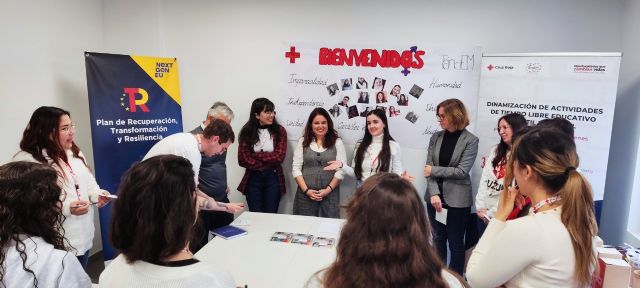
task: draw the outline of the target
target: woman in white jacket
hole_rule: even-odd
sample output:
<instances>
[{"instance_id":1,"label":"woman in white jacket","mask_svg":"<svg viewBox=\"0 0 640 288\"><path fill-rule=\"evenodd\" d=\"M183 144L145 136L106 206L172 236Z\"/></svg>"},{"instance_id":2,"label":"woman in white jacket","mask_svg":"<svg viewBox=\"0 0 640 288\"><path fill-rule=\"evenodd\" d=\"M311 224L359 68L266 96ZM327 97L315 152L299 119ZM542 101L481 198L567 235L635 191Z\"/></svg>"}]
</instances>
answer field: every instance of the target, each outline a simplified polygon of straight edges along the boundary
<instances>
[{"instance_id":1,"label":"woman in white jacket","mask_svg":"<svg viewBox=\"0 0 640 288\"><path fill-rule=\"evenodd\" d=\"M106 196L108 192L100 189L87 165L84 157L79 148L74 142L75 124L71 122L70 113L65 110L55 107L42 106L34 111L24 132L20 145L21 150L13 157L13 161L29 161L47 164L54 168L58 174L58 183L62 189L60 197L62 204L62 213L65 217L62 227L64 228L64 236L68 241L69 245L68 249L76 255L85 270L88 262L88 252L91 248L94 234L93 213L93 205L100 207L104 206L109 200Z\"/></svg>"},{"instance_id":2,"label":"woman in white jacket","mask_svg":"<svg viewBox=\"0 0 640 288\"><path fill-rule=\"evenodd\" d=\"M513 135L519 133L527 124L525 117L517 113L512 113L502 116L498 121L497 131L501 139L499 143L491 148L490 154L487 158L483 158L482 165L483 168L475 204L477 211L479 232L481 236L485 229L489 220L493 217L496 211L500 192L505 189L503 179L505 175L506 162L511 150Z\"/></svg>"}]
</instances>

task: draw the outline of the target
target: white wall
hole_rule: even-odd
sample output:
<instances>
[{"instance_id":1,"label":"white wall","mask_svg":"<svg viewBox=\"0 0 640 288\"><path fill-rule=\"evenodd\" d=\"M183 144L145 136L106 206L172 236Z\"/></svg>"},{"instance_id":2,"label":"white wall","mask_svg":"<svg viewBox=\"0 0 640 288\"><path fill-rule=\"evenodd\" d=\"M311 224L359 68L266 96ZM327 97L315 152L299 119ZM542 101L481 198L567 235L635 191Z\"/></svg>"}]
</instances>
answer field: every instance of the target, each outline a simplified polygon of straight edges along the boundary
<instances>
[{"instance_id":1,"label":"white wall","mask_svg":"<svg viewBox=\"0 0 640 288\"><path fill-rule=\"evenodd\" d=\"M91 151L83 51L174 57L179 60L185 129L190 129L201 121L209 105L220 100L228 103L238 115L232 125L236 132L248 118L250 102L257 97L267 97L277 101L279 94L280 65L284 52L281 45L299 41L389 44L420 42L433 44L480 45L489 53L508 52L610 52L623 50L623 28L639 24L637 19L622 21L631 14L628 8L638 9L637 1L616 0L608 1L593 0L489 1L350 1L164 1L160 0L60 1L14 1L0 0L0 50L6 58L0 79L0 95L5 99L20 99L17 104L3 104L0 109L5 140L0 143L0 161L6 162L15 151L23 129L32 111L39 105L55 105L69 109L81 128L76 139L91 160ZM609 178L627 166L616 165L617 160L630 162L629 155L635 155L635 145L613 141L611 152ZM404 164L414 175L419 176L426 151L405 149ZM237 151L234 144L229 153L229 184L235 189L244 171L234 159ZM613 134L637 141L639 131L619 128L623 120L616 115ZM637 106L627 107L618 100L617 111L629 116L637 111ZM421 176L415 185L424 193L425 182ZM620 218L616 210L605 207L605 212ZM245 198L234 192L231 200L241 201ZM290 211L291 204L289 198L283 205L285 211ZM624 51L623 72L627 66L626 57L630 51ZM607 181L607 195L616 194ZM290 181L289 197L293 196L294 182ZM638 51L638 40L629 47ZM290 167L291 155L287 155L286 167ZM626 39L631 39L631 31L624 33ZM627 190L631 187L617 186L613 187Z\"/></svg>"},{"instance_id":2,"label":"white wall","mask_svg":"<svg viewBox=\"0 0 640 288\"><path fill-rule=\"evenodd\" d=\"M616 243L627 242L640 248L640 240L627 232L628 221L634 221L636 232L640 232L640 190L639 186L633 187L635 163L637 156L640 131L640 41L640 0L625 0L624 5L624 17L622 34L623 38L623 54L616 108L613 125L613 130L606 186L603 205L603 215L601 221L601 233L605 242ZM635 189L636 198L631 199L632 189ZM635 177L640 176L640 171L635 170ZM635 180L640 182L640 178Z\"/></svg>"},{"instance_id":3,"label":"white wall","mask_svg":"<svg viewBox=\"0 0 640 288\"><path fill-rule=\"evenodd\" d=\"M18 0L12 1L0 0L0 54L2 58L0 69L0 96L2 100L0 107L2 139L0 143L0 164L9 161L18 148L20 139L32 112L39 106L57 106L69 110L78 128L76 141L92 164L93 157L88 119L88 102L83 51L102 50L102 39L101 0L73 0L51 1ZM96 234L94 246L101 247L100 237Z\"/></svg>"}]
</instances>

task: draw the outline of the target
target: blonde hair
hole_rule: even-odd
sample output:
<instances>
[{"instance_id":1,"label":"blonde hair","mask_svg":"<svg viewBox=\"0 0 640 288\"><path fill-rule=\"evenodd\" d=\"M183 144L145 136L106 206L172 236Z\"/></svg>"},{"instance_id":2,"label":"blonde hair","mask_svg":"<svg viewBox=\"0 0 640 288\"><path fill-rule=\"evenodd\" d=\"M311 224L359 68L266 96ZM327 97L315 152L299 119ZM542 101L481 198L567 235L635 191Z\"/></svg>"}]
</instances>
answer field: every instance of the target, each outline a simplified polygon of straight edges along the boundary
<instances>
[{"instance_id":1,"label":"blonde hair","mask_svg":"<svg viewBox=\"0 0 640 288\"><path fill-rule=\"evenodd\" d=\"M441 106L444 110L444 113L446 118L451 121L457 130L462 130L466 128L470 123L467 110L462 102L458 99L452 98L443 101L437 105L436 114L437 116Z\"/></svg>"},{"instance_id":2,"label":"blonde hair","mask_svg":"<svg viewBox=\"0 0 640 288\"><path fill-rule=\"evenodd\" d=\"M589 286L592 280L592 272L596 265L596 256L593 251L593 239L597 233L597 226L593 209L593 197L590 185L583 175L576 170L579 164L579 160L574 141L565 133L556 128L548 127L535 127L517 138L513 146L512 153L508 163L505 189L509 189L513 176L514 164L524 168L528 164L534 172L538 174L543 184L552 194L561 196L561 221L569 232L574 252L575 262L573 278L581 287ZM501 197L507 194L502 192Z\"/></svg>"}]
</instances>

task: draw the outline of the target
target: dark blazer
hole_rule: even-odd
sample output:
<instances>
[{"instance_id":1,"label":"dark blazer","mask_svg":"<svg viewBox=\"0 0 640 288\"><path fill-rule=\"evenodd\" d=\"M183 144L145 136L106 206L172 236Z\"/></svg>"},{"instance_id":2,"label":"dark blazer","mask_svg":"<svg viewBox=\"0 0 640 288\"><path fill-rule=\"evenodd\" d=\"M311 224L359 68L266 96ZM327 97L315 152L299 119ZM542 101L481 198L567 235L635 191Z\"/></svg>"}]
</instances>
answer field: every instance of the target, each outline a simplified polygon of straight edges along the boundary
<instances>
[{"instance_id":1,"label":"dark blazer","mask_svg":"<svg viewBox=\"0 0 640 288\"><path fill-rule=\"evenodd\" d=\"M425 200L430 205L430 197L439 194L439 188L437 182L438 177L443 179L443 191L444 202L451 207L460 208L472 207L473 203L472 187L469 173L475 161L477 154L479 140L476 136L464 129L461 134L457 142L448 167L443 167L439 166L439 156L444 134L444 130L434 133L430 139L427 158L427 165L432 165L431 175L427 179L427 191L425 194Z\"/></svg>"}]
</instances>

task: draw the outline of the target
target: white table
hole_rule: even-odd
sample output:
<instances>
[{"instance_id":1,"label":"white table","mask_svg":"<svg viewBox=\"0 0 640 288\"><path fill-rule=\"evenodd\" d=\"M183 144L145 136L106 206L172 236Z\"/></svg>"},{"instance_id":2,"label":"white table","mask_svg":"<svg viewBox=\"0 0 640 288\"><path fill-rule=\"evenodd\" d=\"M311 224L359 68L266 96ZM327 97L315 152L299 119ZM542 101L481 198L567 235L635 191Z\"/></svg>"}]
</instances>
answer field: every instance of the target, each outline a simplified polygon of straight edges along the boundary
<instances>
[{"instance_id":1,"label":"white table","mask_svg":"<svg viewBox=\"0 0 640 288\"><path fill-rule=\"evenodd\" d=\"M290 243L273 242L269 240L275 231L311 234L315 236L337 238L340 231L331 231L330 227L336 228L344 223L344 219L335 219L293 215L244 212L233 223L237 223L241 218L250 221L250 226L238 226L248 231L248 235L228 240L216 237L198 252L195 257L204 262L208 262L227 269L233 276L238 286L248 285L248 288L285 288L289 287L296 288L304 287L305 284L314 273L329 266L335 259L336 247L314 247Z\"/></svg>"}]
</instances>

